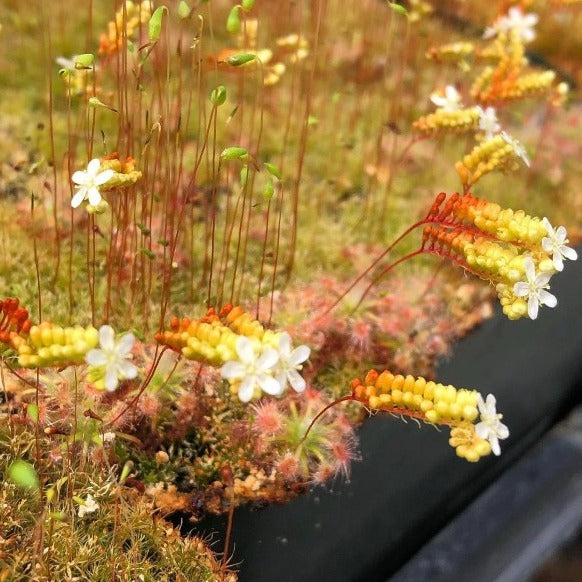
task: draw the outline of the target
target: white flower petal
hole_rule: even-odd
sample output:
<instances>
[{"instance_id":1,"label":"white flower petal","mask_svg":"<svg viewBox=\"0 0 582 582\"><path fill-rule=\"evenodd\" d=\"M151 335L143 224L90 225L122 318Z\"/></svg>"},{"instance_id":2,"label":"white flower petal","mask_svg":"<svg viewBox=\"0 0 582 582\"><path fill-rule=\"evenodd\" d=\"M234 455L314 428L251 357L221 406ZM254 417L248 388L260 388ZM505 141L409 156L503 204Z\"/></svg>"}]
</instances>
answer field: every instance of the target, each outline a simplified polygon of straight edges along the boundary
<instances>
[{"instance_id":1,"label":"white flower petal","mask_svg":"<svg viewBox=\"0 0 582 582\"><path fill-rule=\"evenodd\" d=\"M124 361L119 362L117 367L117 371L120 377L124 379L133 379L137 377L138 373L138 368L132 363L126 360L122 360Z\"/></svg>"},{"instance_id":2,"label":"white flower petal","mask_svg":"<svg viewBox=\"0 0 582 582\"><path fill-rule=\"evenodd\" d=\"M488 414L496 414L496 399L494 395L493 394L489 394L486 398L485 403L487 410Z\"/></svg>"},{"instance_id":3,"label":"white flower petal","mask_svg":"<svg viewBox=\"0 0 582 582\"><path fill-rule=\"evenodd\" d=\"M531 295L529 298L528 303L528 315L530 319L535 320L537 317L539 308L539 304L538 299L535 295Z\"/></svg>"},{"instance_id":4,"label":"white flower petal","mask_svg":"<svg viewBox=\"0 0 582 582\"><path fill-rule=\"evenodd\" d=\"M116 349L116 353L121 357L126 357L131 351L135 343L135 336L131 333L127 333L120 337L117 343Z\"/></svg>"},{"instance_id":5,"label":"white flower petal","mask_svg":"<svg viewBox=\"0 0 582 582\"><path fill-rule=\"evenodd\" d=\"M113 391L117 388L118 384L118 378L115 369L111 368L107 368L105 376L105 388L109 391Z\"/></svg>"},{"instance_id":6,"label":"white flower petal","mask_svg":"<svg viewBox=\"0 0 582 582\"><path fill-rule=\"evenodd\" d=\"M99 330L99 342L102 349L106 351L110 351L114 350L115 346L114 335L114 331L112 327L108 325L102 325Z\"/></svg>"},{"instance_id":7,"label":"white flower petal","mask_svg":"<svg viewBox=\"0 0 582 582\"><path fill-rule=\"evenodd\" d=\"M306 387L306 382L302 376L295 370L289 370L287 373L287 377L292 388L297 392L303 392Z\"/></svg>"},{"instance_id":8,"label":"white flower petal","mask_svg":"<svg viewBox=\"0 0 582 582\"><path fill-rule=\"evenodd\" d=\"M97 206L101 201L102 197L98 189L94 186L88 189L88 198L89 204L93 206Z\"/></svg>"},{"instance_id":9,"label":"white flower petal","mask_svg":"<svg viewBox=\"0 0 582 582\"><path fill-rule=\"evenodd\" d=\"M94 182L95 185L102 185L109 181L114 175L114 171L109 169L101 172L95 177Z\"/></svg>"},{"instance_id":10,"label":"white flower petal","mask_svg":"<svg viewBox=\"0 0 582 582\"><path fill-rule=\"evenodd\" d=\"M260 374L256 376L257 382L262 390L267 394L277 396L281 394L284 390L279 382L274 378L266 374Z\"/></svg>"},{"instance_id":11,"label":"white flower petal","mask_svg":"<svg viewBox=\"0 0 582 582\"><path fill-rule=\"evenodd\" d=\"M526 277L528 282L530 282L534 281L536 276L535 271L535 267L533 261L530 257L527 257L524 262L524 266Z\"/></svg>"},{"instance_id":12,"label":"white flower petal","mask_svg":"<svg viewBox=\"0 0 582 582\"><path fill-rule=\"evenodd\" d=\"M250 364L254 362L256 358L256 356L250 339L244 336L240 336L236 341L235 348L240 360L246 364Z\"/></svg>"},{"instance_id":13,"label":"white flower petal","mask_svg":"<svg viewBox=\"0 0 582 582\"><path fill-rule=\"evenodd\" d=\"M291 338L288 332L282 332L279 339L279 353L284 356L288 356L291 351Z\"/></svg>"},{"instance_id":14,"label":"white flower petal","mask_svg":"<svg viewBox=\"0 0 582 582\"><path fill-rule=\"evenodd\" d=\"M549 271L540 272L535 278L534 283L535 287L542 288L546 287L554 274L554 272Z\"/></svg>"},{"instance_id":15,"label":"white flower petal","mask_svg":"<svg viewBox=\"0 0 582 582\"><path fill-rule=\"evenodd\" d=\"M256 368L262 372L267 371L271 369L276 365L279 360L279 353L275 349L271 348L266 348L262 354L259 358L256 363Z\"/></svg>"},{"instance_id":16,"label":"white flower petal","mask_svg":"<svg viewBox=\"0 0 582 582\"><path fill-rule=\"evenodd\" d=\"M308 359L310 355L310 351L311 351L309 347L305 345L302 345L295 348L288 359L288 363L291 367L295 367L300 364L304 362Z\"/></svg>"},{"instance_id":17,"label":"white flower petal","mask_svg":"<svg viewBox=\"0 0 582 582\"><path fill-rule=\"evenodd\" d=\"M478 437L482 439L487 440L489 436L490 432L490 429L488 425L484 422L480 422L475 426L475 430Z\"/></svg>"},{"instance_id":18,"label":"white flower petal","mask_svg":"<svg viewBox=\"0 0 582 582\"><path fill-rule=\"evenodd\" d=\"M89 179L86 172L84 171L77 171L75 172L74 172L71 178L74 183L80 185L84 185L87 181L88 183Z\"/></svg>"},{"instance_id":19,"label":"white flower petal","mask_svg":"<svg viewBox=\"0 0 582 582\"><path fill-rule=\"evenodd\" d=\"M280 385L282 389L282 392L284 392L287 386L288 380L287 373L286 371L282 371L277 374L275 378Z\"/></svg>"},{"instance_id":20,"label":"white flower petal","mask_svg":"<svg viewBox=\"0 0 582 582\"><path fill-rule=\"evenodd\" d=\"M557 304L557 299L554 295L549 292L545 290L541 289L539 292L539 300L542 305L545 305L551 308L555 307Z\"/></svg>"},{"instance_id":21,"label":"white flower petal","mask_svg":"<svg viewBox=\"0 0 582 582\"><path fill-rule=\"evenodd\" d=\"M254 392L255 380L255 376L248 376L242 381L239 387L238 394L239 399L243 402L248 402L252 399Z\"/></svg>"},{"instance_id":22,"label":"white flower petal","mask_svg":"<svg viewBox=\"0 0 582 582\"><path fill-rule=\"evenodd\" d=\"M489 436L489 442L491 446L492 453L496 456L500 456L501 452L498 439L496 435L495 437L493 434Z\"/></svg>"},{"instance_id":23,"label":"white flower petal","mask_svg":"<svg viewBox=\"0 0 582 582\"><path fill-rule=\"evenodd\" d=\"M520 282L515 283L513 290L513 293L518 297L524 297L529 295L530 291L529 285L525 282L520 281Z\"/></svg>"},{"instance_id":24,"label":"white flower petal","mask_svg":"<svg viewBox=\"0 0 582 582\"><path fill-rule=\"evenodd\" d=\"M496 430L497 436L500 439L507 439L510 433L508 427L500 422Z\"/></svg>"},{"instance_id":25,"label":"white flower petal","mask_svg":"<svg viewBox=\"0 0 582 582\"><path fill-rule=\"evenodd\" d=\"M107 362L107 358L106 353L99 349L92 349L85 355L85 360L89 365L96 366L104 366Z\"/></svg>"},{"instance_id":26,"label":"white flower petal","mask_svg":"<svg viewBox=\"0 0 582 582\"><path fill-rule=\"evenodd\" d=\"M93 177L97 174L99 169L101 165L101 162L99 158L93 158L88 164L87 169L87 173Z\"/></svg>"},{"instance_id":27,"label":"white flower petal","mask_svg":"<svg viewBox=\"0 0 582 582\"><path fill-rule=\"evenodd\" d=\"M246 367L243 363L233 361L229 361L222 366L220 370L221 376L225 379L229 380L242 379L246 374Z\"/></svg>"},{"instance_id":28,"label":"white flower petal","mask_svg":"<svg viewBox=\"0 0 582 582\"><path fill-rule=\"evenodd\" d=\"M77 208L83 201L86 197L87 189L83 187L78 190L75 194L71 200L71 204L72 208Z\"/></svg>"},{"instance_id":29,"label":"white flower petal","mask_svg":"<svg viewBox=\"0 0 582 582\"><path fill-rule=\"evenodd\" d=\"M577 260L578 256L576 250L570 247L564 246L566 247L562 247L561 252L564 257L570 260Z\"/></svg>"}]
</instances>

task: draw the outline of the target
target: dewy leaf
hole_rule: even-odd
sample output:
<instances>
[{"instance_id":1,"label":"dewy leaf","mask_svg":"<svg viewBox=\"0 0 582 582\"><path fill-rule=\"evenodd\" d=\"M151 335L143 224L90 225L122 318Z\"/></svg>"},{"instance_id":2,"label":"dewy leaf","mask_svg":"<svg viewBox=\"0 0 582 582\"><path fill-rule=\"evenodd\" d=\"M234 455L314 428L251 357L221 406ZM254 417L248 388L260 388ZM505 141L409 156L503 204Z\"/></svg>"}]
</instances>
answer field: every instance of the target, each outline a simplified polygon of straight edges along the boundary
<instances>
[{"instance_id":1,"label":"dewy leaf","mask_svg":"<svg viewBox=\"0 0 582 582\"><path fill-rule=\"evenodd\" d=\"M20 487L32 490L35 490L39 488L39 480L38 475L34 467L29 463L22 460L15 460L10 466L7 471L8 479L15 484Z\"/></svg>"},{"instance_id":2,"label":"dewy leaf","mask_svg":"<svg viewBox=\"0 0 582 582\"><path fill-rule=\"evenodd\" d=\"M161 33L162 22L163 12L166 11L167 13L167 9L164 5L157 7L152 15L149 22L148 29L148 35L150 43L154 43L158 41Z\"/></svg>"},{"instance_id":3,"label":"dewy leaf","mask_svg":"<svg viewBox=\"0 0 582 582\"><path fill-rule=\"evenodd\" d=\"M408 12L405 7L397 3L393 2L389 2L389 5L392 10L397 13L403 16L408 17Z\"/></svg>"}]
</instances>

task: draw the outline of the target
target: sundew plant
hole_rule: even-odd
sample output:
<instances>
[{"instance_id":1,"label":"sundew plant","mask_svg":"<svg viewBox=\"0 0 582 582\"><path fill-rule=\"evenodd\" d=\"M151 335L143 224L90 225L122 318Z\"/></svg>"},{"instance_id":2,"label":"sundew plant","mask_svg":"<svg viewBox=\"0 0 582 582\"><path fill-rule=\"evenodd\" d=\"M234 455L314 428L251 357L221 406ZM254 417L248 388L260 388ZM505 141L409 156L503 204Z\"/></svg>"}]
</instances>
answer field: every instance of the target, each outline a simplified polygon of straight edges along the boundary
<instances>
[{"instance_id":1,"label":"sundew plant","mask_svg":"<svg viewBox=\"0 0 582 582\"><path fill-rule=\"evenodd\" d=\"M195 521L210 513L232 513L242 503L281 503L336 478L349 479L351 462L359 458L356 428L372 411L443 428L425 432L467 463L500 453L510 433L493 395L436 381L433 364L460 337L490 314L496 300L509 320L548 317L559 304L550 284L577 257L563 223L577 231L582 203L568 193L573 183L569 161L559 154L575 140L567 107L577 70L558 48L548 52L561 67L533 64L532 45L542 51L559 26L564 47L581 3L569 0L476 2L469 16L464 3L361 1L348 10L340 0L289 0L91 1L82 3L6 0L1 7L0 178L1 212L0 325L0 580L236 580L228 548L210 548L206 540L183 536L165 518L179 512Z\"/></svg>"}]
</instances>

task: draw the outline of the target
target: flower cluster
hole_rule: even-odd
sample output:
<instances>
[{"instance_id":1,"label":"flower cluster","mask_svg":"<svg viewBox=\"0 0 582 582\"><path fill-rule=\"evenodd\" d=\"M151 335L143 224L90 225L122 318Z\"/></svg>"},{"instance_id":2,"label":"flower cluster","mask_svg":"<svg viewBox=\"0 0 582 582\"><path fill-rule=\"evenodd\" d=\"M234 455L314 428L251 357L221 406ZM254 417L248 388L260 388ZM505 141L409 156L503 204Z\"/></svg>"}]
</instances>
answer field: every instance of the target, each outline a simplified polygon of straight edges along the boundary
<instances>
[{"instance_id":1,"label":"flower cluster","mask_svg":"<svg viewBox=\"0 0 582 582\"><path fill-rule=\"evenodd\" d=\"M307 346L303 345L293 349L291 343L291 338L287 332L276 334L266 335L268 343L262 343L257 340L253 341L245 336L239 336L236 340L236 359L226 362L221 368L221 376L228 380L242 402L248 402L254 397L260 397L261 391L273 396L282 396L288 384L297 392L302 392L306 386L306 382L299 373L302 368L302 364L309 358L310 350Z\"/></svg>"},{"instance_id":2,"label":"flower cluster","mask_svg":"<svg viewBox=\"0 0 582 582\"><path fill-rule=\"evenodd\" d=\"M458 389L451 385L445 385L419 377L395 375L386 370L381 373L371 369L363 380L356 379L351 382L352 393L351 399L357 400L373 411L385 411L393 414L416 419L428 423L448 426L452 429L450 443L456 450L457 455L471 462L475 462L492 452L496 455L500 454L499 441L510 436L507 427L501 423L502 415L497 413L495 407L496 402L493 395L488 395L485 401L476 390Z\"/></svg>"},{"instance_id":3,"label":"flower cluster","mask_svg":"<svg viewBox=\"0 0 582 582\"><path fill-rule=\"evenodd\" d=\"M86 170L75 171L70 179L75 183L76 191L71 200L71 207L76 208L87 200L86 210L90 213L102 213L108 208L108 204L102 197L101 192L119 188L126 188L136 183L142 177L142 173L135 168L135 160L131 157L122 162L117 158L119 154L115 153L102 159L96 158L89 162Z\"/></svg>"},{"instance_id":4,"label":"flower cluster","mask_svg":"<svg viewBox=\"0 0 582 582\"><path fill-rule=\"evenodd\" d=\"M299 373L303 363L309 358L310 352L308 346L302 345L294 349L291 344L291 339L288 333L265 330L258 320L237 306L226 305L218 313L211 307L203 318L196 320L173 318L170 324L170 330L157 333L155 337L158 342L180 352L188 359L209 363L214 366L221 366L222 377L229 381L232 389L242 402L247 402L256 397L260 397L261 391L273 396L281 396L289 385L297 392L303 391L307 385Z\"/></svg>"},{"instance_id":5,"label":"flower cluster","mask_svg":"<svg viewBox=\"0 0 582 582\"><path fill-rule=\"evenodd\" d=\"M526 317L536 320L540 305L554 307L558 300L548 291L550 278L557 272L563 270L565 259L574 260L578 257L575 250L567 246L568 240L565 228L561 226L555 230L547 218L533 217L520 210L503 209L498 205L468 194L447 196L443 193L438 195L426 218L422 248L424 252L446 257L478 276L494 283L505 314L511 319Z\"/></svg>"},{"instance_id":6,"label":"flower cluster","mask_svg":"<svg viewBox=\"0 0 582 582\"><path fill-rule=\"evenodd\" d=\"M462 160L455 164L455 168L461 179L463 186L467 189L471 187L483 176L494 171L505 171L517 168L519 159L528 167L530 163L524 148L519 142L504 132L494 135L500 128L493 115L489 114L487 118L480 114L479 121L479 129L493 135L482 142L476 145L470 153L464 156Z\"/></svg>"},{"instance_id":7,"label":"flower cluster","mask_svg":"<svg viewBox=\"0 0 582 582\"><path fill-rule=\"evenodd\" d=\"M117 388L120 380L137 378L138 368L129 360L135 342L135 338L132 333L127 333L121 336L116 343L115 338L115 333L112 327L104 324L99 330L99 348L92 349L85 355L85 362L89 364L88 379L98 388L113 391Z\"/></svg>"},{"instance_id":8,"label":"flower cluster","mask_svg":"<svg viewBox=\"0 0 582 582\"><path fill-rule=\"evenodd\" d=\"M488 39L493 38L500 34L504 34L515 33L522 42L531 42L535 37L535 33L534 28L538 21L538 16L532 13L528 14L524 14L519 7L513 7L508 10L507 15L503 15L496 19L492 26L487 28L483 34L483 38Z\"/></svg>"},{"instance_id":9,"label":"flower cluster","mask_svg":"<svg viewBox=\"0 0 582 582\"><path fill-rule=\"evenodd\" d=\"M107 29L107 33L102 33L99 42L99 55L111 56L115 55L123 46L124 39L130 40L134 38L138 32L151 18L151 4L149 0L144 0L140 3L135 3L131 0L126 0L125 5L120 7L115 14L115 21L108 22ZM120 33L124 30L124 34Z\"/></svg>"}]
</instances>

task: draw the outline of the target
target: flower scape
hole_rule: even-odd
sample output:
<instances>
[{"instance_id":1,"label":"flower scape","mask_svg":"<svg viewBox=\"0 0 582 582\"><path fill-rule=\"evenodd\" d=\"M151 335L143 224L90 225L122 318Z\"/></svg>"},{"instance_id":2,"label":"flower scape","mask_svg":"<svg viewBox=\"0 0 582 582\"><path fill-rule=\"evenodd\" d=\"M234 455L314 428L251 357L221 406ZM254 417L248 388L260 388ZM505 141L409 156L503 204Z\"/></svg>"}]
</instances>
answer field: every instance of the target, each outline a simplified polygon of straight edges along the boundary
<instances>
[{"instance_id":1,"label":"flower scape","mask_svg":"<svg viewBox=\"0 0 582 582\"><path fill-rule=\"evenodd\" d=\"M564 112L569 86L554 70L530 65L528 47L545 40L544 15L558 6L568 16L577 2L502 2L497 12L487 2L474 2L487 27L478 37L455 38L437 2L382 3L365 0L349 19L340 2L161 2L101 2L69 18L66 0L56 0L42 22L61 34L25 41L46 60L15 54L14 61L30 74L34 95L0 97L0 104L23 121L19 131L0 125L0 151L11 150L0 171L3 263L0 273L0 517L0 580L237 580L228 547L211 549L206 540L184 535L170 520L201 520L210 513L235 516L238 505L284 503L316 486L349 479L351 463L360 459L357 426L380 414L440 430L423 432L466 463L499 456L510 442L511 419L498 412L496 397L435 378L435 364L455 342L492 313L494 301L508 320L547 318L560 305L551 284L577 257L582 200L572 200L571 167L560 151L577 143ZM18 10L19 18L0 17L13 34L25 34L32 15ZM35 110L36 130L18 108L24 105ZM35 134L23 146L13 134ZM434 67L440 67L441 85L434 87ZM87 47L75 43L83 26Z\"/></svg>"}]
</instances>

